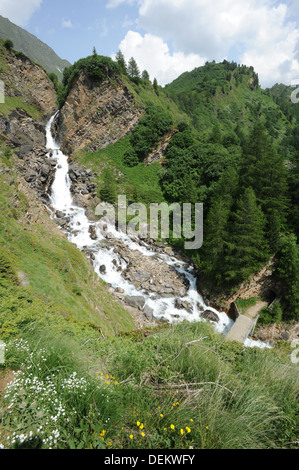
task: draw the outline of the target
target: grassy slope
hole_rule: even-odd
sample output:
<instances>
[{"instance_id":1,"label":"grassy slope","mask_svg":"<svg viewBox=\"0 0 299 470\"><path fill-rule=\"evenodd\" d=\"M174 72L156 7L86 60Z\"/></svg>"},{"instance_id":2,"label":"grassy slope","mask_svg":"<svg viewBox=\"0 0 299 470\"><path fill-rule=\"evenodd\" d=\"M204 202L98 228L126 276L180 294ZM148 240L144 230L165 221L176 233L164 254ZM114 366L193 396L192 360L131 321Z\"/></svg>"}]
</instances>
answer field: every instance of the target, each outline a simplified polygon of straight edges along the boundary
<instances>
[{"instance_id":1,"label":"grassy slope","mask_svg":"<svg viewBox=\"0 0 299 470\"><path fill-rule=\"evenodd\" d=\"M122 336L82 345L75 339L70 341L62 335L57 334L55 338L49 332L42 338L38 330L25 335L31 348L27 351L23 344L13 342L7 345L6 367L22 370L23 375L4 401L0 402L6 411L6 405L11 405L8 413L4 414L0 431L0 443L12 448L20 448L19 442L32 431L33 440L25 439L21 447L48 447L53 445L48 437L59 432L54 448L140 449L224 449L296 448L297 433L296 410L296 395L298 391L298 378L296 366L291 364L289 356L290 348L282 344L279 351L252 350L239 344L228 343L213 331L212 326L206 323L176 325L147 333L133 332L127 336ZM13 430L21 439L12 439ZM52 400L54 392L58 403ZM4 443L4 436L10 438ZM74 371L77 375L76 379L72 375ZM32 382L39 386L31 387ZM36 419L38 412L41 417Z\"/></svg>"},{"instance_id":2,"label":"grassy slope","mask_svg":"<svg viewBox=\"0 0 299 470\"><path fill-rule=\"evenodd\" d=\"M1 168L9 168L9 173L0 173L0 251L9 255L10 262L16 272L20 271L25 273L30 282L30 286L26 293L41 310L38 314L42 315L43 308L49 309L51 303L50 311L69 319L85 323L91 322L101 327L105 334L112 334L121 329L131 329L134 325L130 315L115 302L102 281L95 275L92 267L84 256L75 246L59 235L54 224L49 219L45 212L39 210L36 202L27 198L23 193L18 190L18 179L11 163L2 157ZM5 314L7 310L22 312L21 304L11 307L7 297L7 302L2 303L0 310L2 314L2 322L6 322ZM39 214L36 222L29 222L25 216L27 211L34 214ZM20 287L10 286L10 295L17 297ZM1 334L6 334L4 326ZM55 320L52 325L55 329ZM28 313L25 308L24 315ZM16 320L12 318L12 323Z\"/></svg>"},{"instance_id":3,"label":"grassy slope","mask_svg":"<svg viewBox=\"0 0 299 470\"><path fill-rule=\"evenodd\" d=\"M255 76L252 68L238 67L233 70L228 71L225 64L210 64L185 73L164 88L169 97L173 99L183 111L187 113L192 119L193 125L203 134L209 133L213 124L219 122L223 131L233 131L237 125L241 126L244 133L248 135L256 120L256 115L266 125L271 136L279 143L283 140L289 123L279 107L275 103L269 93L251 83Z\"/></svg>"}]
</instances>

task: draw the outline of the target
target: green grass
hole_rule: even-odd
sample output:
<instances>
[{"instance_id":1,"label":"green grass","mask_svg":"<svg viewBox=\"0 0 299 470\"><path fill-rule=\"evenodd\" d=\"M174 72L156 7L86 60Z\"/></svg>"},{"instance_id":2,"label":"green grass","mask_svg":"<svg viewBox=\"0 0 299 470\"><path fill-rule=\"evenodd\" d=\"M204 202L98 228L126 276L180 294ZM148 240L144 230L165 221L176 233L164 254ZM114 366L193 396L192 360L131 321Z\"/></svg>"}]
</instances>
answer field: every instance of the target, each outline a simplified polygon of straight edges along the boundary
<instances>
[{"instance_id":1,"label":"green grass","mask_svg":"<svg viewBox=\"0 0 299 470\"><path fill-rule=\"evenodd\" d=\"M97 152L81 152L74 155L75 159L85 166L91 167L93 171L98 173L97 182L100 188L102 181L101 174L104 168L108 167L113 170L116 180L118 194L126 194L130 197L133 193L133 189L137 188L140 193L141 200L145 202L160 202L164 200L159 181L163 171L160 165L157 163L147 166L141 163L134 167L130 168L123 164L123 154L132 147L128 136L122 139ZM120 171L123 176L119 176ZM150 200L153 196L155 200Z\"/></svg>"},{"instance_id":2,"label":"green grass","mask_svg":"<svg viewBox=\"0 0 299 470\"><path fill-rule=\"evenodd\" d=\"M36 118L40 116L41 112L21 99L22 98L15 97L11 97L5 96L5 103L0 103L0 114L1 114L7 117L13 111L17 109L21 109L25 110L28 114L30 116L35 119Z\"/></svg>"},{"instance_id":3,"label":"green grass","mask_svg":"<svg viewBox=\"0 0 299 470\"><path fill-rule=\"evenodd\" d=\"M242 313L244 313L249 307L254 306L255 306L258 301L262 299L255 297L251 297L253 298L245 299L238 298L236 301L237 306L241 312Z\"/></svg>"},{"instance_id":4,"label":"green grass","mask_svg":"<svg viewBox=\"0 0 299 470\"><path fill-rule=\"evenodd\" d=\"M296 448L296 424L298 382L297 367L291 364L289 357L290 347L277 350L254 350L235 343L228 343L206 323L182 324L135 335L112 337L94 344L92 351L89 344L79 346L75 337L70 342L62 335L44 334L39 328L24 332L27 343L12 342L7 345L6 367L24 371L17 383L8 390L6 399L2 399L2 409L12 404L2 419L2 439L0 427L0 442L10 448L51 447L63 449L71 448L124 449L243 449ZM48 438L55 434L60 434L52 441ZM57 399L56 405L52 398L54 392ZM9 438L5 444L4 435Z\"/></svg>"}]
</instances>

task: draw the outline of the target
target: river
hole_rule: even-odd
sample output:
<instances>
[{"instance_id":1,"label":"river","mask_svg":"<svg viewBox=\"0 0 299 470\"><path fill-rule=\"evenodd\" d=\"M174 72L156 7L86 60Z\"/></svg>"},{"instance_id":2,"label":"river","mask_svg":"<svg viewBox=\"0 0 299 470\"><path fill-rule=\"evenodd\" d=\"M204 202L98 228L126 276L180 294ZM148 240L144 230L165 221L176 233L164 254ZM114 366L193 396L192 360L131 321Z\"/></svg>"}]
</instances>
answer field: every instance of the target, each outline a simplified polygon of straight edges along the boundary
<instances>
[{"instance_id":1,"label":"river","mask_svg":"<svg viewBox=\"0 0 299 470\"><path fill-rule=\"evenodd\" d=\"M48 158L55 158L57 162L55 176L50 195L50 205L51 217L54 218L56 211L62 211L69 220L66 232L69 241L75 244L81 251L86 248L94 253L94 268L96 272L106 283L111 285L114 289L121 288L126 296L143 296L147 306L153 310L154 317L158 320L163 318L170 323L179 322L185 320L190 322L207 321L201 318L202 311L210 310L218 315L220 322L213 322L216 331L225 335L233 325L233 321L224 312L220 312L206 305L202 297L198 292L196 286L196 278L193 274L193 269L184 262L166 254L160 255L157 261L173 267L179 273L184 275L189 282L188 292L181 300L187 302L192 305L192 311L174 307L177 297L160 297L156 294L135 288L134 284L123 278L122 273L126 268L126 261L113 249L113 245L104 247L101 241L105 240L99 223L90 221L87 217L84 209L74 204L71 192L71 182L69 175L68 157L60 149L60 144L52 137L51 126L56 116L57 112L49 121L46 126L46 148L53 150L48 154ZM153 248L145 243L141 246L124 233L119 231L113 226L109 226L108 230L114 236L116 240L123 243L131 250L137 250L145 257L156 257L157 253ZM244 345L248 346L268 347L264 343L248 339ZM98 239L91 239L89 229L92 224L95 228ZM104 265L106 269L105 273L100 272L100 267ZM122 270L117 269L117 265L121 266Z\"/></svg>"}]
</instances>

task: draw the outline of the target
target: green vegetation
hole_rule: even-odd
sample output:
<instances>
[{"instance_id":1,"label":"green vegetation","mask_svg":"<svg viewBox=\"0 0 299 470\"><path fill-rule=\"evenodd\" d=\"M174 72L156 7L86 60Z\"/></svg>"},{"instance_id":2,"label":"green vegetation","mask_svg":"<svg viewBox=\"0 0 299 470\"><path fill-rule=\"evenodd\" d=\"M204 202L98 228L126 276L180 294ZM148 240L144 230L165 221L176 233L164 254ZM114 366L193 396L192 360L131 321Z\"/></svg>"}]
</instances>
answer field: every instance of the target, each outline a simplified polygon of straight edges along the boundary
<instances>
[{"instance_id":1,"label":"green vegetation","mask_svg":"<svg viewBox=\"0 0 299 470\"><path fill-rule=\"evenodd\" d=\"M13 384L9 386L1 402L3 412L0 432L0 442L2 446L15 449L28 448L89 449L185 449L191 447L195 449L243 449L296 448L298 424L296 420L298 381L297 369L289 360L290 349L286 347L279 352L251 349L235 343L227 343L206 323L185 324L147 331L144 336L137 331L130 334L82 344L61 334L41 331L38 327L24 328L22 338L8 342L6 356L6 371L12 369L19 371Z\"/></svg>"}]
</instances>

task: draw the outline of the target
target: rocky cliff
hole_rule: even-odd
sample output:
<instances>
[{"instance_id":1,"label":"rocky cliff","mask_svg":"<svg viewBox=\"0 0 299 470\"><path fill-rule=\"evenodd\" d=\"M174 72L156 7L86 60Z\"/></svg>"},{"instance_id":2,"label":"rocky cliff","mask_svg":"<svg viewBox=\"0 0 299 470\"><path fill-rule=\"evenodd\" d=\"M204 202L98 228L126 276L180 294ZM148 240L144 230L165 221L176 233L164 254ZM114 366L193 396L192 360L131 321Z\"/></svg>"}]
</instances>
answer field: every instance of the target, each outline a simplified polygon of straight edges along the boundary
<instances>
[{"instance_id":1,"label":"rocky cliff","mask_svg":"<svg viewBox=\"0 0 299 470\"><path fill-rule=\"evenodd\" d=\"M4 82L5 98L5 103L0 104L0 133L8 144L14 148L41 146L45 146L45 136L44 127L46 122L57 108L56 102L57 96L52 82L47 75L43 68L33 62L23 54L8 51L0 43L0 55L1 59L0 74L0 79Z\"/></svg>"},{"instance_id":2,"label":"rocky cliff","mask_svg":"<svg viewBox=\"0 0 299 470\"><path fill-rule=\"evenodd\" d=\"M130 133L139 121L143 113L142 109L136 105L134 98L128 89L120 79L116 78L113 80L107 78L99 85L98 80L87 77L85 73L81 71L81 74L75 78L68 96L65 103L60 112L59 116L54 124L54 130L61 143L62 151L66 154L71 155L72 153L85 148L90 151L94 152L111 144Z\"/></svg>"}]
</instances>

